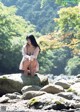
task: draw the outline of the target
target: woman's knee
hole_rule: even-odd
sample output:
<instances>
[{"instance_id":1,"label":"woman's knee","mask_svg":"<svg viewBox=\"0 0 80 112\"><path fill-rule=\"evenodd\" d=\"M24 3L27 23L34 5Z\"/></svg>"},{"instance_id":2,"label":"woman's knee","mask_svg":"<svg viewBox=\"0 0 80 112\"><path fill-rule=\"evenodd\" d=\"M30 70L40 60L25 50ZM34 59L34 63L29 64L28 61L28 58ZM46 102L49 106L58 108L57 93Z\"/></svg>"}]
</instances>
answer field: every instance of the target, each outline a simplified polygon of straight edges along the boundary
<instances>
[{"instance_id":1,"label":"woman's knee","mask_svg":"<svg viewBox=\"0 0 80 112\"><path fill-rule=\"evenodd\" d=\"M31 66L33 67L37 65L37 61L36 60L32 60L34 61L31 61Z\"/></svg>"},{"instance_id":2,"label":"woman's knee","mask_svg":"<svg viewBox=\"0 0 80 112\"><path fill-rule=\"evenodd\" d=\"M30 64L29 60L27 59L22 63L26 65L26 66Z\"/></svg>"}]
</instances>

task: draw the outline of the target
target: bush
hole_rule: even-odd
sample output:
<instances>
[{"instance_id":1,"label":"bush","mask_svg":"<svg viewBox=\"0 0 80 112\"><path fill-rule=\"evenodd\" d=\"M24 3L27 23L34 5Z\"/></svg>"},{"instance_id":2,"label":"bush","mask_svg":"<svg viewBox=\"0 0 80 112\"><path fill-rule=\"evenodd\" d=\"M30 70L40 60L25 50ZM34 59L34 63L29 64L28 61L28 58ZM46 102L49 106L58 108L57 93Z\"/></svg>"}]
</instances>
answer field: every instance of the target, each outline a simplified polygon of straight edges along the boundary
<instances>
[{"instance_id":1,"label":"bush","mask_svg":"<svg viewBox=\"0 0 80 112\"><path fill-rule=\"evenodd\" d=\"M67 61L67 66L65 68L65 73L71 75L76 75L80 73L80 57L78 56L74 56L73 58L69 59L68 63Z\"/></svg>"}]
</instances>

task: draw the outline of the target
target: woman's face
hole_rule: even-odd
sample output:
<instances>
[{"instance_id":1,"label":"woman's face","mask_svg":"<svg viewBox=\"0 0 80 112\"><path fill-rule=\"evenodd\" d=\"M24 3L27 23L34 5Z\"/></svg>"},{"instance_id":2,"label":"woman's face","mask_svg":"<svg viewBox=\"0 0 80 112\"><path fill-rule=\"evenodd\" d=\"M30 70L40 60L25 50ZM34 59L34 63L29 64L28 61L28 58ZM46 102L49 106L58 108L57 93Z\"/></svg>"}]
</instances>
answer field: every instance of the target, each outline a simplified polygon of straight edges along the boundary
<instances>
[{"instance_id":1,"label":"woman's face","mask_svg":"<svg viewBox=\"0 0 80 112\"><path fill-rule=\"evenodd\" d=\"M27 41L28 46L29 45L31 45L31 42L29 38Z\"/></svg>"}]
</instances>

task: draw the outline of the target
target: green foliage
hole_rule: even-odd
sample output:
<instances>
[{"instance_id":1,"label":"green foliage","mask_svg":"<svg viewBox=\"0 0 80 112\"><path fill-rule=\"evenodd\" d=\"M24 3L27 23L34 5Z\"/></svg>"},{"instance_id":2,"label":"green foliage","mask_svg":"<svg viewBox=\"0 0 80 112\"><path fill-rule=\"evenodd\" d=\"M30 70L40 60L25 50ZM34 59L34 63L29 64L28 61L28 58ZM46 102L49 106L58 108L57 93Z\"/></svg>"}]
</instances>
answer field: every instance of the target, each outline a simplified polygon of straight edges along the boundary
<instances>
[{"instance_id":1,"label":"green foliage","mask_svg":"<svg viewBox=\"0 0 80 112\"><path fill-rule=\"evenodd\" d=\"M75 90L71 89L73 88L69 88L68 87L67 92L71 92L75 93Z\"/></svg>"},{"instance_id":2,"label":"green foliage","mask_svg":"<svg viewBox=\"0 0 80 112\"><path fill-rule=\"evenodd\" d=\"M78 4L80 1L78 0L56 0L56 3L61 5L65 6L69 4Z\"/></svg>"},{"instance_id":3,"label":"green foliage","mask_svg":"<svg viewBox=\"0 0 80 112\"><path fill-rule=\"evenodd\" d=\"M48 51L44 51L40 53L39 58L40 69L40 73L50 73L51 71L52 66L54 66L53 63L53 54L51 50L46 50Z\"/></svg>"},{"instance_id":4,"label":"green foliage","mask_svg":"<svg viewBox=\"0 0 80 112\"><path fill-rule=\"evenodd\" d=\"M77 55L78 55L80 51L79 48L80 44L79 46L79 39L74 39L76 38L71 39L67 38L69 39L67 40L71 42L69 44L64 41L66 38L66 34L61 36L60 34L56 35L57 34L53 33L49 35L41 36L39 39L39 43L41 47L42 53L39 58L40 60L39 59L40 67L40 72L43 73L50 73L58 75L64 73L65 73L65 68L68 61L72 56ZM63 41L62 39L63 37Z\"/></svg>"},{"instance_id":5,"label":"green foliage","mask_svg":"<svg viewBox=\"0 0 80 112\"><path fill-rule=\"evenodd\" d=\"M69 48L65 47L66 48L61 48L53 50L53 63L54 65L51 70L52 73L58 75L63 73L64 75L64 69L66 65L67 61L71 56L71 50Z\"/></svg>"},{"instance_id":6,"label":"green foliage","mask_svg":"<svg viewBox=\"0 0 80 112\"><path fill-rule=\"evenodd\" d=\"M78 4L80 1L80 0L51 0L60 5L61 5L65 6L69 4ZM47 0L41 0L41 6L43 7L45 4ZM48 0L48 1L49 1L50 0Z\"/></svg>"},{"instance_id":7,"label":"green foliage","mask_svg":"<svg viewBox=\"0 0 80 112\"><path fill-rule=\"evenodd\" d=\"M68 3L69 5L67 6L73 6L78 4L79 2L79 0L72 0L68 1L70 0L41 0L43 1L39 0L15 0L17 1L11 0L0 0L1 2L8 6L10 6L15 5L17 8L17 14L21 16L27 21L27 20L31 22L32 24L36 25L36 30L41 33L44 34L52 32L55 28L56 23L55 23L53 19L56 17L58 17L57 12L62 6L59 5ZM73 1L72 2L71 2L69 1ZM74 1L75 1L75 3L73 2Z\"/></svg>"},{"instance_id":8,"label":"green foliage","mask_svg":"<svg viewBox=\"0 0 80 112\"><path fill-rule=\"evenodd\" d=\"M69 59L69 62L68 60L67 65L65 69L66 74L72 75L76 75L80 73L80 57L78 56L74 56L73 58Z\"/></svg>"},{"instance_id":9,"label":"green foliage","mask_svg":"<svg viewBox=\"0 0 80 112\"><path fill-rule=\"evenodd\" d=\"M71 33L71 35L72 33L71 38L73 37L80 38L80 10L79 6L74 7L64 8L60 9L60 11L58 11L59 16L60 17L55 19L55 20L58 24L58 28L61 32L66 33Z\"/></svg>"},{"instance_id":10,"label":"green foliage","mask_svg":"<svg viewBox=\"0 0 80 112\"><path fill-rule=\"evenodd\" d=\"M39 103L38 99L34 98L33 98L31 99L30 99L28 103L28 107L29 107L37 103Z\"/></svg>"},{"instance_id":11,"label":"green foliage","mask_svg":"<svg viewBox=\"0 0 80 112\"><path fill-rule=\"evenodd\" d=\"M71 52L69 48L61 48L57 49L44 51L40 54L39 59L40 69L40 73L51 73L57 75L62 74L60 73L64 73L64 69L66 65L68 59L71 58Z\"/></svg>"},{"instance_id":12,"label":"green foliage","mask_svg":"<svg viewBox=\"0 0 80 112\"><path fill-rule=\"evenodd\" d=\"M17 14L21 16L27 21L27 20L31 22L32 24L36 25L36 31L37 31L43 34L49 33L53 31L55 26L55 22L54 24L53 17L54 19L57 15L57 10L59 10L58 5L54 3L55 2L51 0L47 0L44 7L42 9L41 6L41 0L15 0L17 1L11 0L1 0L1 2L8 6L15 5L17 8Z\"/></svg>"}]
</instances>

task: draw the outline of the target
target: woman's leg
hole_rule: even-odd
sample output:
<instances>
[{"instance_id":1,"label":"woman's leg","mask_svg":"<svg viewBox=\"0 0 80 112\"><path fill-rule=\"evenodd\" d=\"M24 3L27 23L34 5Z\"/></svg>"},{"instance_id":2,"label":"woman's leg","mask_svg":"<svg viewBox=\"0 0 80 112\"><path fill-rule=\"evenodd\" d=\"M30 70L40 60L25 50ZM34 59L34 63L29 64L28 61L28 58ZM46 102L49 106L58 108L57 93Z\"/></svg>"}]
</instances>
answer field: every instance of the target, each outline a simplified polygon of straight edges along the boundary
<instances>
[{"instance_id":1,"label":"woman's leg","mask_svg":"<svg viewBox=\"0 0 80 112\"><path fill-rule=\"evenodd\" d=\"M28 73L28 68L30 64L30 61L27 59L23 61L23 66L24 74L27 75Z\"/></svg>"},{"instance_id":2,"label":"woman's leg","mask_svg":"<svg viewBox=\"0 0 80 112\"><path fill-rule=\"evenodd\" d=\"M30 62L30 71L32 76L34 76L36 72L37 60L35 58L34 60Z\"/></svg>"}]
</instances>

